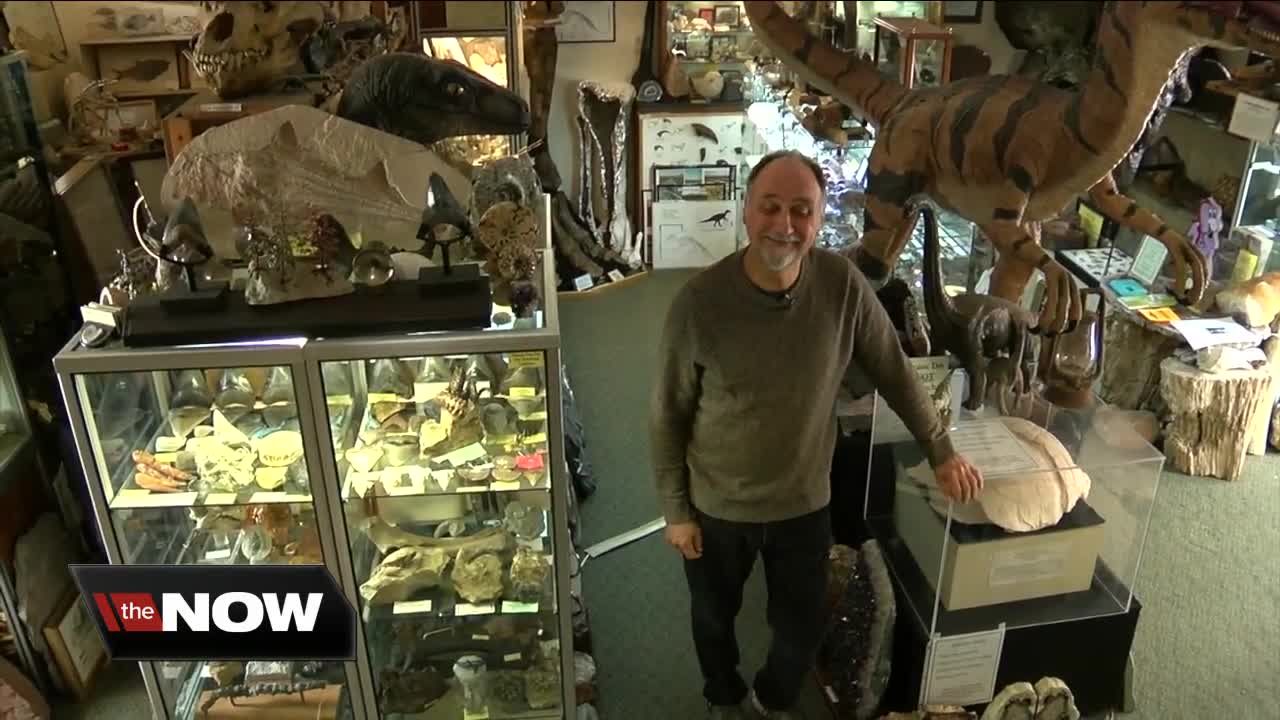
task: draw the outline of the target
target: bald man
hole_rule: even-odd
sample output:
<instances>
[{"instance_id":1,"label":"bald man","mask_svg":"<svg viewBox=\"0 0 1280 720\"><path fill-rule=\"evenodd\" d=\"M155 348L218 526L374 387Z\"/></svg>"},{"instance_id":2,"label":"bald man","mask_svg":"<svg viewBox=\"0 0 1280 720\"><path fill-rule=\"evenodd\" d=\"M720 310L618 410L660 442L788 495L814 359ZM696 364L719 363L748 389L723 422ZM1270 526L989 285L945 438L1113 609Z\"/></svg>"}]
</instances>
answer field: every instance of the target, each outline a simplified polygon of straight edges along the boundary
<instances>
[{"instance_id":1,"label":"bald man","mask_svg":"<svg viewBox=\"0 0 1280 720\"><path fill-rule=\"evenodd\" d=\"M814 662L825 627L827 554L831 544L830 475L835 438L835 399L849 362L856 362L924 449L942 490L960 502L972 498L982 486L981 474L954 450L929 396L909 364L890 321L864 276L844 256L814 246L825 208L825 181L820 167L799 152L783 151L764 156L749 175L743 216L750 244L694 276L677 295L667 315L650 413L652 456L667 541L681 554L690 591L693 637L711 719L800 718L795 707L803 682ZM744 585L758 557L763 557L773 642L750 691L738 671L739 652L734 630Z\"/></svg>"}]
</instances>

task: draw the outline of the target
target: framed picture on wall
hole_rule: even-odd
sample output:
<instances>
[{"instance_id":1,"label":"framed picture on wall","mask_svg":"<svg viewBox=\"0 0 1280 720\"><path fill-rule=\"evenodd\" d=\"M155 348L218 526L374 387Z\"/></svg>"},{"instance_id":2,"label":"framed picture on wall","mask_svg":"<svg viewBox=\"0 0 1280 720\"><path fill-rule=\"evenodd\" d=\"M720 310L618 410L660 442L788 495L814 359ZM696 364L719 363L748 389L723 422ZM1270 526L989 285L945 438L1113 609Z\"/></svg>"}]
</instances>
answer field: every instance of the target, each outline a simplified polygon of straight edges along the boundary
<instances>
[{"instance_id":1,"label":"framed picture on wall","mask_svg":"<svg viewBox=\"0 0 1280 720\"><path fill-rule=\"evenodd\" d=\"M954 2L943 0L943 23L981 23L983 0Z\"/></svg>"},{"instance_id":2,"label":"framed picture on wall","mask_svg":"<svg viewBox=\"0 0 1280 720\"><path fill-rule=\"evenodd\" d=\"M43 634L57 665L59 672L74 695L82 701L87 698L96 675L107 662L106 650L95 623L86 608L82 596L78 592L67 595L43 629Z\"/></svg>"},{"instance_id":3,"label":"framed picture on wall","mask_svg":"<svg viewBox=\"0 0 1280 720\"><path fill-rule=\"evenodd\" d=\"M566 2L555 29L558 43L595 43L614 42L616 30L615 3L611 0L578 0Z\"/></svg>"}]
</instances>

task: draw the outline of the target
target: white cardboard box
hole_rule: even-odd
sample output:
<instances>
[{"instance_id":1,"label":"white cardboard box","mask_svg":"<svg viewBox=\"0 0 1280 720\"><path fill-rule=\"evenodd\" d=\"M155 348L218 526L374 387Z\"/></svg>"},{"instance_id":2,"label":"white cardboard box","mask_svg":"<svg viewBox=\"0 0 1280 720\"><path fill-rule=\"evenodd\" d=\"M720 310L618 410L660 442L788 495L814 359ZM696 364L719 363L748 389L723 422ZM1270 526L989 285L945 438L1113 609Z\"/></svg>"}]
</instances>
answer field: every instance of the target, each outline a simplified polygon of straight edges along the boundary
<instances>
[{"instance_id":1,"label":"white cardboard box","mask_svg":"<svg viewBox=\"0 0 1280 720\"><path fill-rule=\"evenodd\" d=\"M899 467L899 480L894 507L894 522L907 547L937 593L944 608L952 611L1082 591L1090 587L1104 538L1104 520L1082 499L1058 527L1022 534L1005 533L999 539L959 542L954 537L943 543L947 521L932 508L923 493ZM945 547L946 562L940 583L937 576Z\"/></svg>"}]
</instances>

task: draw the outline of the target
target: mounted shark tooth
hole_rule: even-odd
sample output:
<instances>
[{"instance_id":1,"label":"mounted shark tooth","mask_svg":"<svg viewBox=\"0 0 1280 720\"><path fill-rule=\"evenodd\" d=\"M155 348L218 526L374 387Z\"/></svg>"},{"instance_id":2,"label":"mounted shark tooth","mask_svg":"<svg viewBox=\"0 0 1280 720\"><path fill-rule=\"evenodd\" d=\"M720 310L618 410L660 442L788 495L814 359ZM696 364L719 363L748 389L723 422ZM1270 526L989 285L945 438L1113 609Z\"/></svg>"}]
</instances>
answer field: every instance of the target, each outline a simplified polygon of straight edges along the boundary
<instances>
[{"instance_id":1,"label":"mounted shark tooth","mask_svg":"<svg viewBox=\"0 0 1280 720\"><path fill-rule=\"evenodd\" d=\"M293 380L288 368L284 366L275 366L271 368L262 396L262 401L266 406L262 412L263 419L269 427L280 427L297 417L296 401Z\"/></svg>"},{"instance_id":2,"label":"mounted shark tooth","mask_svg":"<svg viewBox=\"0 0 1280 720\"><path fill-rule=\"evenodd\" d=\"M218 383L217 393L214 399L214 404L228 420L234 422L246 413L251 412L257 399L252 385L243 369L235 368L230 368L223 371Z\"/></svg>"},{"instance_id":3,"label":"mounted shark tooth","mask_svg":"<svg viewBox=\"0 0 1280 720\"><path fill-rule=\"evenodd\" d=\"M344 457L357 472L370 472L377 464L383 455L383 450L380 444L372 444L347 449L344 453Z\"/></svg>"},{"instance_id":4,"label":"mounted shark tooth","mask_svg":"<svg viewBox=\"0 0 1280 720\"><path fill-rule=\"evenodd\" d=\"M212 412L213 420L213 437L219 442L230 445L249 444L249 436L228 419L221 410L215 408ZM243 420L245 416L240 418Z\"/></svg>"}]
</instances>

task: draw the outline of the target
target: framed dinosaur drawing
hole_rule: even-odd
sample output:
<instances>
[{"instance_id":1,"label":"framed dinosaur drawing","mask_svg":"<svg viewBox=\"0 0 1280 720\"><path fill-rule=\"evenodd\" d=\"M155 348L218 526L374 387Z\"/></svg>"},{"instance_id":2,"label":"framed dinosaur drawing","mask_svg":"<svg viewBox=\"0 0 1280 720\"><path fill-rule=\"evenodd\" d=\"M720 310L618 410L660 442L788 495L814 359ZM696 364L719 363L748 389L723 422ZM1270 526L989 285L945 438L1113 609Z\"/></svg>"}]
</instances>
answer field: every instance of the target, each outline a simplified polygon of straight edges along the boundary
<instances>
[{"instance_id":1,"label":"framed dinosaur drawing","mask_svg":"<svg viewBox=\"0 0 1280 720\"><path fill-rule=\"evenodd\" d=\"M1245 48L1274 57L1280 56L1280 2L1110 2L1104 7L1095 39L1098 47L1087 81L1076 91L1054 88L1022 75L974 77L935 88L907 90L862 59L812 36L774 2L748 0L744 5L757 39L807 82L853 108L878 131L871 155L863 236L855 252L855 262L875 285L886 281L910 235L910 200L922 195L978 225L999 252L990 293L1016 301L1037 268L1045 274L1046 291L1035 331L1054 335L1076 326L1082 314L1082 300L1071 275L1040 246L1040 223L1086 193L1109 218L1166 245L1174 265L1174 289L1185 303L1199 302L1206 286L1206 263L1187 238L1118 190L1111 174L1141 134L1175 66L1189 52L1204 46Z\"/></svg>"}]
</instances>

